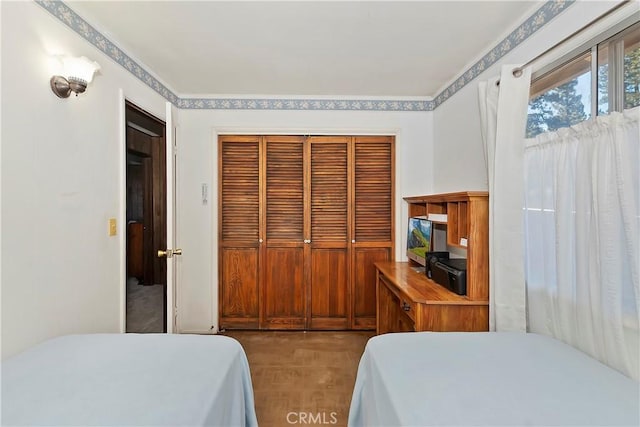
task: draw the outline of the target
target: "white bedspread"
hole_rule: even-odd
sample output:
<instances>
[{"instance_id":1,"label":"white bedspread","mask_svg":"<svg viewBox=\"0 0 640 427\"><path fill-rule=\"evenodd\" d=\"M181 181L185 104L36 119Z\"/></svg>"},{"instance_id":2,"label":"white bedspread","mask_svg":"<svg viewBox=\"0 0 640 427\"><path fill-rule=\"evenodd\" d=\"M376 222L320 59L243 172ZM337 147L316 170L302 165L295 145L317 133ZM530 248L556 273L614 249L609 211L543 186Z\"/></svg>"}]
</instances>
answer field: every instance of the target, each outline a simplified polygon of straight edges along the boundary
<instances>
[{"instance_id":1,"label":"white bedspread","mask_svg":"<svg viewBox=\"0 0 640 427\"><path fill-rule=\"evenodd\" d=\"M238 342L228 337L215 336L141 334L93 334L64 336L47 341L2 363L2 425L159 426L163 425L182 426L214 425L219 426L257 426L250 374L245 353Z\"/></svg>"},{"instance_id":2,"label":"white bedspread","mask_svg":"<svg viewBox=\"0 0 640 427\"><path fill-rule=\"evenodd\" d=\"M349 415L349 426L520 426L524 425L547 426L581 426L640 425L640 396L638 383L568 345L547 336L518 333L426 333L387 334L370 339L360 362Z\"/></svg>"}]
</instances>

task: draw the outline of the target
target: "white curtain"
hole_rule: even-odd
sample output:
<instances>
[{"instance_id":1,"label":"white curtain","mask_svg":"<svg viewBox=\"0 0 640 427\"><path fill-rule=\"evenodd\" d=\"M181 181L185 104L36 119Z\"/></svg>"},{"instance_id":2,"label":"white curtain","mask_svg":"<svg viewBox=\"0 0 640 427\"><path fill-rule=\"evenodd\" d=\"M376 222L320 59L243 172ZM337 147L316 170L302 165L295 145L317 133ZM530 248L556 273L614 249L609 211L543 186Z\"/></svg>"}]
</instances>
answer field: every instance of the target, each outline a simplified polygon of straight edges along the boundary
<instances>
[{"instance_id":1,"label":"white curtain","mask_svg":"<svg viewBox=\"0 0 640 427\"><path fill-rule=\"evenodd\" d=\"M513 70L517 65L503 65L498 83L498 78L479 83L479 96L482 130L488 174L489 200L489 250L490 288L489 326L491 331L526 331L526 299L523 258L523 179L522 170L529 89L531 76L529 67L518 77L513 76Z\"/></svg>"},{"instance_id":2,"label":"white curtain","mask_svg":"<svg viewBox=\"0 0 640 427\"><path fill-rule=\"evenodd\" d=\"M635 379L639 378L638 338L640 302L640 149L639 107L622 113L615 113L528 140L525 149L525 192L526 266L529 309L529 325L532 332L549 334L566 342Z\"/></svg>"}]
</instances>

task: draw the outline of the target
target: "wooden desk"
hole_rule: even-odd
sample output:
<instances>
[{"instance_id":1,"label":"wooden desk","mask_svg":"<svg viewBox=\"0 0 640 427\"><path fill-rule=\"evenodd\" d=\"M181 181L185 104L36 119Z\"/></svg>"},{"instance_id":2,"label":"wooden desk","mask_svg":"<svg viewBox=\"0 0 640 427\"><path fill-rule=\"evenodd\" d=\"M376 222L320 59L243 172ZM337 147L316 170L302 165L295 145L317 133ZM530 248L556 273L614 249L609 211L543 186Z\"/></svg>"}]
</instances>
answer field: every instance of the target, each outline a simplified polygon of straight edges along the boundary
<instances>
[{"instance_id":1,"label":"wooden desk","mask_svg":"<svg viewBox=\"0 0 640 427\"><path fill-rule=\"evenodd\" d=\"M471 300L466 296L461 296L456 294L427 278L425 274L415 271L415 267L405 262L376 262L377 316L377 333L381 334L389 332L412 331L488 331L488 301L482 300Z\"/></svg>"}]
</instances>

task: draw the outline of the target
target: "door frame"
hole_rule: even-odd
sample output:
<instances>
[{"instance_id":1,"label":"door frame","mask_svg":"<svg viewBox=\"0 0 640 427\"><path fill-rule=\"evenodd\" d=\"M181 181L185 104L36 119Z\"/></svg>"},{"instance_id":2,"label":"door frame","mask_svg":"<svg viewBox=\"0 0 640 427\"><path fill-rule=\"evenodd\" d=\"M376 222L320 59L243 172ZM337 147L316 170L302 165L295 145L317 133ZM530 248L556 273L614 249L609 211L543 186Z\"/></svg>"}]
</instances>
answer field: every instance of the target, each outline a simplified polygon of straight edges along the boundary
<instances>
[{"instance_id":1,"label":"door frame","mask_svg":"<svg viewBox=\"0 0 640 427\"><path fill-rule=\"evenodd\" d=\"M119 120L119 137L118 146L119 168L118 174L119 196L119 207L117 217L117 227L119 251L119 287L120 291L119 306L120 311L119 320L119 327L120 333L126 333L126 284L127 280L126 261L127 252L126 221L126 187L127 183L126 179L127 159L127 131L126 108L127 102L131 103L158 119L165 122L165 142L166 140L166 123L165 110L162 108L154 108L145 101L126 95L123 89L120 87L118 98ZM167 311L165 321L165 328L166 326L169 334L168 321L170 314ZM165 304L165 311L168 305Z\"/></svg>"}]
</instances>

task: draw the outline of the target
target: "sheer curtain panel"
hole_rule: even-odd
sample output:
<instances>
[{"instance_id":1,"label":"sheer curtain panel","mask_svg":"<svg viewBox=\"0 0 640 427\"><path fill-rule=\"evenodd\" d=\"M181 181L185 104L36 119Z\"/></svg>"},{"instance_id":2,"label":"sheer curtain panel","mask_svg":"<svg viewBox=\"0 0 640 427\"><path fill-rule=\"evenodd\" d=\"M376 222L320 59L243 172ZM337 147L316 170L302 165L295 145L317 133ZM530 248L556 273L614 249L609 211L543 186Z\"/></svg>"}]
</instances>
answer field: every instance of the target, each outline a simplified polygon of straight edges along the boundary
<instances>
[{"instance_id":1,"label":"sheer curtain panel","mask_svg":"<svg viewBox=\"0 0 640 427\"><path fill-rule=\"evenodd\" d=\"M489 199L489 244L490 282L489 327L491 331L526 331L526 299L523 258L523 219L522 215L523 185L522 169L524 150L524 140L531 73L530 68L526 68L518 78L513 75L514 65L503 65L500 78L496 78L479 84L479 97L482 131L488 175Z\"/></svg>"},{"instance_id":2,"label":"sheer curtain panel","mask_svg":"<svg viewBox=\"0 0 640 427\"><path fill-rule=\"evenodd\" d=\"M525 195L526 261L529 325L531 332L549 334L576 347L633 378L639 379L638 341L640 296L640 170L639 129L640 107L620 113L614 113L555 132L545 133L527 141L525 152Z\"/></svg>"}]
</instances>

